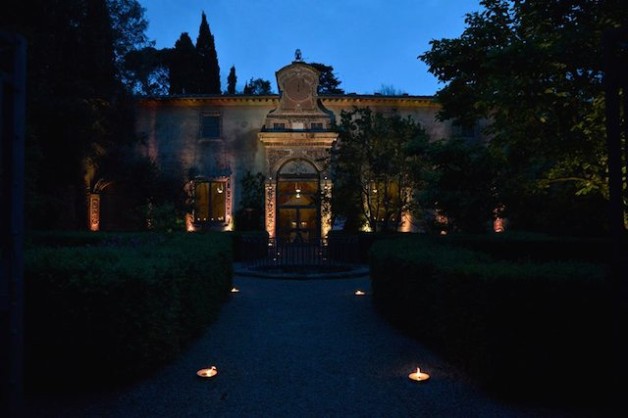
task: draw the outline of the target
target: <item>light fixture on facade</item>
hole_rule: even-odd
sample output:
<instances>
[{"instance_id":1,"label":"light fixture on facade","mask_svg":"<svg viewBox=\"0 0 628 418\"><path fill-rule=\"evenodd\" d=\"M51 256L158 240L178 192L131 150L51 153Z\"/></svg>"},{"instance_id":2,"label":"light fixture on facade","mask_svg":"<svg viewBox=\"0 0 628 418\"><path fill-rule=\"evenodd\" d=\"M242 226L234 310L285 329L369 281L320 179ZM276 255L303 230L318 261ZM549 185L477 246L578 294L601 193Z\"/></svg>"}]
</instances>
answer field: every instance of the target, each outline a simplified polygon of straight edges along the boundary
<instances>
[{"instance_id":1,"label":"light fixture on facade","mask_svg":"<svg viewBox=\"0 0 628 418\"><path fill-rule=\"evenodd\" d=\"M417 367L416 372L411 373L407 376L412 380L417 381L419 382L428 380L430 376L426 373L422 372L421 371L419 367Z\"/></svg>"},{"instance_id":2,"label":"light fixture on facade","mask_svg":"<svg viewBox=\"0 0 628 418\"><path fill-rule=\"evenodd\" d=\"M365 295L365 292L361 290L356 290L355 295L357 296L361 296Z\"/></svg>"},{"instance_id":3,"label":"light fixture on facade","mask_svg":"<svg viewBox=\"0 0 628 418\"><path fill-rule=\"evenodd\" d=\"M218 374L216 367L212 366L209 368L202 369L197 371L197 375L200 377L207 378L211 378Z\"/></svg>"},{"instance_id":4,"label":"light fixture on facade","mask_svg":"<svg viewBox=\"0 0 628 418\"><path fill-rule=\"evenodd\" d=\"M301 188L300 190L299 186L297 182L295 185L296 198L300 198L301 197L300 192L301 194Z\"/></svg>"},{"instance_id":5,"label":"light fixture on facade","mask_svg":"<svg viewBox=\"0 0 628 418\"><path fill-rule=\"evenodd\" d=\"M234 287L231 289L231 293L238 293L241 291L238 288Z\"/></svg>"},{"instance_id":6,"label":"light fixture on facade","mask_svg":"<svg viewBox=\"0 0 628 418\"><path fill-rule=\"evenodd\" d=\"M216 188L217 193L222 194L224 192L224 188L222 184L218 184Z\"/></svg>"}]
</instances>

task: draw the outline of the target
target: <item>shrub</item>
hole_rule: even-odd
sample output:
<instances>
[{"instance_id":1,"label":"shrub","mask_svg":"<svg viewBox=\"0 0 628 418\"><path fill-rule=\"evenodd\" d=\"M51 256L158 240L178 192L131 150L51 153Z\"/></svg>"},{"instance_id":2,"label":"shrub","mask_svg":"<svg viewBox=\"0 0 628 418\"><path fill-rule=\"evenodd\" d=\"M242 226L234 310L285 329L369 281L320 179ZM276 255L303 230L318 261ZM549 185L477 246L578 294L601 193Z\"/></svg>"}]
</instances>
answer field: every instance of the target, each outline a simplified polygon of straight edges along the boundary
<instances>
[{"instance_id":1,"label":"shrub","mask_svg":"<svg viewBox=\"0 0 628 418\"><path fill-rule=\"evenodd\" d=\"M55 387L76 388L102 384L106 385L142 376L172 359L215 318L231 287L231 251L229 239L218 234L123 234L118 236L111 235L97 246L79 247L33 247L26 252L25 277L25 311L27 382L32 389L49 389L53 380ZM48 381L41 376L51 376Z\"/></svg>"},{"instance_id":2,"label":"shrub","mask_svg":"<svg viewBox=\"0 0 628 418\"><path fill-rule=\"evenodd\" d=\"M599 383L593 388L581 384L581 366L588 359L595 359L598 382L610 382L612 375L612 310L610 284L605 266L581 262L518 263L492 260L484 254L425 237L415 237L408 239L376 242L371 253L371 274L375 306L392 322L434 348L451 361L466 370L482 384L502 395L512 395L540 399L549 398L565 400L581 395L580 399L597 399L609 387Z\"/></svg>"}]
</instances>

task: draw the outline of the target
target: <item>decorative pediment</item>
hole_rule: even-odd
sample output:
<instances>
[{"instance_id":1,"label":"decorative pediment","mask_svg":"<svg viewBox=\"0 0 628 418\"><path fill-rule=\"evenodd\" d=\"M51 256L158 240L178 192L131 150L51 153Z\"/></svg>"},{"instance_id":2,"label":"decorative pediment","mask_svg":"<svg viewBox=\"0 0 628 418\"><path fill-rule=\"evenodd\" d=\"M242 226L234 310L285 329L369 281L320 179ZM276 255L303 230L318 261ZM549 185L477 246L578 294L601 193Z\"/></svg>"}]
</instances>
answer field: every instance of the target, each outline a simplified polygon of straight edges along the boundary
<instances>
[{"instance_id":1,"label":"decorative pediment","mask_svg":"<svg viewBox=\"0 0 628 418\"><path fill-rule=\"evenodd\" d=\"M283 111L304 112L318 111L317 100L317 90L319 82L319 72L314 68L306 64L299 62L294 62L290 65L282 68L276 74L278 84L281 97L280 98L279 110Z\"/></svg>"},{"instance_id":2,"label":"decorative pediment","mask_svg":"<svg viewBox=\"0 0 628 418\"><path fill-rule=\"evenodd\" d=\"M317 92L320 74L318 70L300 60L300 53L297 53L295 61L276 72L277 83L279 88L280 97L278 107L268 114L264 126L264 131L325 131L331 129L333 113L325 109L319 101Z\"/></svg>"}]
</instances>

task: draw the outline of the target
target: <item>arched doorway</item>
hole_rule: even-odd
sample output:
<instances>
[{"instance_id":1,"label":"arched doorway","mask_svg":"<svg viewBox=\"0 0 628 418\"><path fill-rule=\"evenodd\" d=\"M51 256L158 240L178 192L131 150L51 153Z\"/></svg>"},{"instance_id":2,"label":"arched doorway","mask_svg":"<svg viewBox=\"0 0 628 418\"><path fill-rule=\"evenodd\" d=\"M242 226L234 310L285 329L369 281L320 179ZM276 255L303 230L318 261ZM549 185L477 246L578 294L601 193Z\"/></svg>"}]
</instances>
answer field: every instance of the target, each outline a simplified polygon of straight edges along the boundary
<instances>
[{"instance_id":1,"label":"arched doorway","mask_svg":"<svg viewBox=\"0 0 628 418\"><path fill-rule=\"evenodd\" d=\"M285 242L316 242L320 237L320 174L312 163L304 159L293 159L282 165L278 171L276 178L277 182L277 216L276 237Z\"/></svg>"}]
</instances>

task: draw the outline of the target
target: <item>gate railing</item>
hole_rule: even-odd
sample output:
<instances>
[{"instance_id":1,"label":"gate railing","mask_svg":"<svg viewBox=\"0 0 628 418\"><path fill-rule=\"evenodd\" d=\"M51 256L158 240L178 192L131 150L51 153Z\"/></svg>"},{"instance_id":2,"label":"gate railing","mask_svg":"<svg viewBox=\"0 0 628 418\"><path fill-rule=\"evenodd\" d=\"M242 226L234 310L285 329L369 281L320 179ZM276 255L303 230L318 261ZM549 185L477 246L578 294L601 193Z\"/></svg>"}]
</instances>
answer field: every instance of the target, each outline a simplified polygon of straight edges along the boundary
<instances>
[{"instance_id":1,"label":"gate railing","mask_svg":"<svg viewBox=\"0 0 628 418\"><path fill-rule=\"evenodd\" d=\"M259 236L247 237L243 235L240 239L240 260L248 267L272 266L323 265L355 263L359 262L358 241L356 237L334 237L330 239L319 239L296 242L282 239L263 239Z\"/></svg>"}]
</instances>

